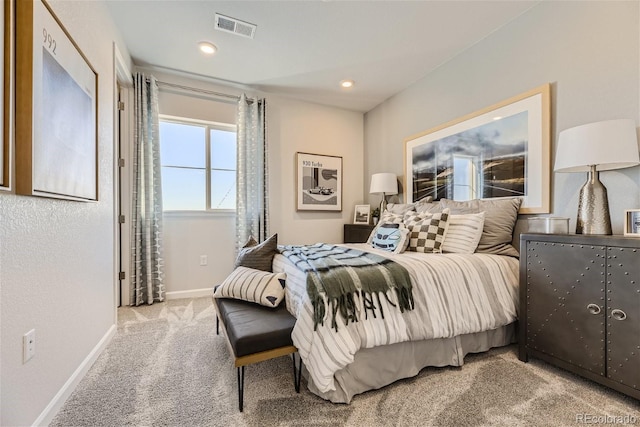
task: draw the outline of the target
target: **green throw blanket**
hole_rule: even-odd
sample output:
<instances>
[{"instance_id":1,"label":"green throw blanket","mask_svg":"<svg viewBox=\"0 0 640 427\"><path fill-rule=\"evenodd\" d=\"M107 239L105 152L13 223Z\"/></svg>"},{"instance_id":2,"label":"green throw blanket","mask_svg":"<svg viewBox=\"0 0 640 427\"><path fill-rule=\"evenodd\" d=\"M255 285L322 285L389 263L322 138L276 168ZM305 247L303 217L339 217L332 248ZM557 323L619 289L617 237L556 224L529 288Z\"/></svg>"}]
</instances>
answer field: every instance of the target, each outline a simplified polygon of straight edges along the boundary
<instances>
[{"instance_id":1,"label":"green throw blanket","mask_svg":"<svg viewBox=\"0 0 640 427\"><path fill-rule=\"evenodd\" d=\"M307 289L314 311L314 331L319 324L323 324L327 309L331 309L331 326L337 330L336 315L339 310L346 323L358 321L356 299L361 297L365 312L365 319L369 310L376 316L375 311L379 308L380 315L385 318L379 296L384 296L390 304L399 308L402 312L413 309L412 285L407 270L396 262L382 256L346 247L318 243L314 245L300 246L279 246L279 251L298 268L307 274ZM387 296L388 290L394 290L397 297L398 306L391 302Z\"/></svg>"}]
</instances>

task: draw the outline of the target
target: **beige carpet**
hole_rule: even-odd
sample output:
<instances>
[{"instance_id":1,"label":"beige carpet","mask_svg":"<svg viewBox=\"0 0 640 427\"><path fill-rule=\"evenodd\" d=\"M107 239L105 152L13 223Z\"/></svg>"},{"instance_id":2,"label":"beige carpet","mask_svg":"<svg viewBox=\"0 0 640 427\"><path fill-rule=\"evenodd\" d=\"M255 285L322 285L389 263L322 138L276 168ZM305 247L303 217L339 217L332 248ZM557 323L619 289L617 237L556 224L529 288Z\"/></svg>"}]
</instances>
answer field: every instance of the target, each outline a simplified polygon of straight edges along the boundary
<instances>
[{"instance_id":1,"label":"beige carpet","mask_svg":"<svg viewBox=\"0 0 640 427\"><path fill-rule=\"evenodd\" d=\"M237 402L236 373L223 335L215 335L215 315L209 298L172 300L150 306L119 309L118 333L53 421L53 426L331 426L577 426L579 416L604 417L637 417L636 425L640 425L640 402L535 360L527 364L518 361L515 346L492 350L486 354L468 355L462 368L426 368L415 378L399 381L382 389L356 396L350 405L328 403L310 393L303 378L300 395L294 392L291 359L284 357L246 367L244 413L238 413Z\"/></svg>"}]
</instances>

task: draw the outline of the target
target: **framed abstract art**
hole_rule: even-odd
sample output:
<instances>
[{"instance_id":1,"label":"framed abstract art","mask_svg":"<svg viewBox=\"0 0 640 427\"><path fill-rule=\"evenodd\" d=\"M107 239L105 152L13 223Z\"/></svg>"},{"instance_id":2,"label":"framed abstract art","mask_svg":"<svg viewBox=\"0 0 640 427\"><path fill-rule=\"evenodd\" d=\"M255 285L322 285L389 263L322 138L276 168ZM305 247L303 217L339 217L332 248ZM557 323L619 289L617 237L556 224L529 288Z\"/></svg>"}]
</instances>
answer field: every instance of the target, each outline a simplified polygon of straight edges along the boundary
<instances>
[{"instance_id":1,"label":"framed abstract art","mask_svg":"<svg viewBox=\"0 0 640 427\"><path fill-rule=\"evenodd\" d=\"M550 84L545 85L406 139L404 156L405 172L405 193L407 204L431 195L435 201L441 199L464 200L517 196L524 199L519 213L548 213L550 209Z\"/></svg>"},{"instance_id":2,"label":"framed abstract art","mask_svg":"<svg viewBox=\"0 0 640 427\"><path fill-rule=\"evenodd\" d=\"M84 201L98 201L97 176L97 93L98 75L47 3L41 0L16 2L16 89L20 96L16 98L16 190L18 194Z\"/></svg>"}]
</instances>

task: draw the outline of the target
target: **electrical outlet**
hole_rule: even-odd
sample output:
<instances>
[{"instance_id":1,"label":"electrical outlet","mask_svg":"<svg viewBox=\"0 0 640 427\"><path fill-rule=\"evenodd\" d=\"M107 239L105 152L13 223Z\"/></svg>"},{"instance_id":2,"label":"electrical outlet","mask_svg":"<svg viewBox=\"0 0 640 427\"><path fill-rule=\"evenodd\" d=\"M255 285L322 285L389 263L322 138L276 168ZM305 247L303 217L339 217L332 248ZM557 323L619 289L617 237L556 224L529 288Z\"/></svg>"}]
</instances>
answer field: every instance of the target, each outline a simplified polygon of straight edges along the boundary
<instances>
[{"instance_id":1,"label":"electrical outlet","mask_svg":"<svg viewBox=\"0 0 640 427\"><path fill-rule=\"evenodd\" d=\"M23 363L28 362L35 354L35 328L23 335Z\"/></svg>"},{"instance_id":2,"label":"electrical outlet","mask_svg":"<svg viewBox=\"0 0 640 427\"><path fill-rule=\"evenodd\" d=\"M201 255L200 258L200 266L206 266L208 263L208 259L207 255Z\"/></svg>"}]
</instances>

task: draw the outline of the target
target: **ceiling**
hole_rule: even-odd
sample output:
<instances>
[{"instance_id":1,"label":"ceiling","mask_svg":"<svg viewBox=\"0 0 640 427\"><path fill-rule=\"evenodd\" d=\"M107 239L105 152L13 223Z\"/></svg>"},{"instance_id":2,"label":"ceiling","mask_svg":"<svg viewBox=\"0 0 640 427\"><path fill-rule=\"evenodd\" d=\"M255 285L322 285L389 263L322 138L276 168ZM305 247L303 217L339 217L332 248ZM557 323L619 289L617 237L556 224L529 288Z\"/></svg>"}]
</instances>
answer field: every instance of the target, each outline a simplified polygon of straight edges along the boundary
<instances>
[{"instance_id":1,"label":"ceiling","mask_svg":"<svg viewBox=\"0 0 640 427\"><path fill-rule=\"evenodd\" d=\"M303 1L153 1L123 1L107 0L107 5L136 65L146 66L209 78L215 82L297 98L356 111L366 112L405 88L535 5L538 1ZM215 12L257 25L254 40L214 29ZM215 55L206 57L198 51L197 43L204 40L212 42L219 49ZM349 90L340 88L339 81L352 78L356 85Z\"/></svg>"}]
</instances>

